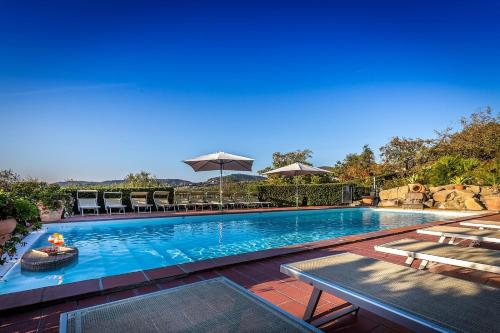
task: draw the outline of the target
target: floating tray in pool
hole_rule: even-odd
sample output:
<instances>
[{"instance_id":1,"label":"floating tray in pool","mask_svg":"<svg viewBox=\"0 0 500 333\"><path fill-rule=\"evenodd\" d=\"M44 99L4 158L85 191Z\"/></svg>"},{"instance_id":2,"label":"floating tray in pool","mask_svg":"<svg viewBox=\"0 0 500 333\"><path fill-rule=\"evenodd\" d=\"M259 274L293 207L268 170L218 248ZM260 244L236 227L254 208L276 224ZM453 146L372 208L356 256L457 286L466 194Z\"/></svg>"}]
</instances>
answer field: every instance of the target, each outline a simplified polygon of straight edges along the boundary
<instances>
[{"instance_id":1,"label":"floating tray in pool","mask_svg":"<svg viewBox=\"0 0 500 333\"><path fill-rule=\"evenodd\" d=\"M59 268L68 265L76 260L78 256L78 249L74 247L67 246L59 247L59 251L55 254L50 254L46 252L50 247L39 248L30 250L23 255L21 259L21 268L25 270L32 271L47 271Z\"/></svg>"}]
</instances>

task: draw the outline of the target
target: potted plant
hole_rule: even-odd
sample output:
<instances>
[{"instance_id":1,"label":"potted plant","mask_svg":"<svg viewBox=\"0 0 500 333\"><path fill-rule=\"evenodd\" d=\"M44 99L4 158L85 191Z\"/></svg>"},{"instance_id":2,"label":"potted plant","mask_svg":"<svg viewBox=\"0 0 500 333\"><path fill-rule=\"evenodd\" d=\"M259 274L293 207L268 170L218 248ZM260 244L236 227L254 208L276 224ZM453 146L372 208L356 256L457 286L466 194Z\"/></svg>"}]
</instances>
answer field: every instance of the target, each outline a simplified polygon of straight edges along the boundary
<instances>
[{"instance_id":1,"label":"potted plant","mask_svg":"<svg viewBox=\"0 0 500 333\"><path fill-rule=\"evenodd\" d=\"M468 180L468 177L462 176L456 176L452 178L451 181L454 186L455 190L464 190L465 188L465 182L469 181Z\"/></svg>"},{"instance_id":2,"label":"potted plant","mask_svg":"<svg viewBox=\"0 0 500 333\"><path fill-rule=\"evenodd\" d=\"M36 180L28 180L15 183L12 187L13 192L22 197L28 198L34 202L38 208L42 222L53 222L61 219L65 207L71 207L68 205L69 197L61 188L58 184L49 184Z\"/></svg>"},{"instance_id":3,"label":"potted plant","mask_svg":"<svg viewBox=\"0 0 500 333\"><path fill-rule=\"evenodd\" d=\"M8 193L0 190L0 246L2 246L10 237L13 231L15 230L17 223L16 219L14 217L14 208L12 196Z\"/></svg>"},{"instance_id":4,"label":"potted plant","mask_svg":"<svg viewBox=\"0 0 500 333\"><path fill-rule=\"evenodd\" d=\"M0 265L6 262L7 258L2 254L6 254L9 256L13 256L16 252L16 245L22 242L22 239L30 230L39 228L38 217L38 209L31 201L25 198L21 198L16 196L11 193L0 191L0 226L2 227L0 233Z\"/></svg>"}]
</instances>

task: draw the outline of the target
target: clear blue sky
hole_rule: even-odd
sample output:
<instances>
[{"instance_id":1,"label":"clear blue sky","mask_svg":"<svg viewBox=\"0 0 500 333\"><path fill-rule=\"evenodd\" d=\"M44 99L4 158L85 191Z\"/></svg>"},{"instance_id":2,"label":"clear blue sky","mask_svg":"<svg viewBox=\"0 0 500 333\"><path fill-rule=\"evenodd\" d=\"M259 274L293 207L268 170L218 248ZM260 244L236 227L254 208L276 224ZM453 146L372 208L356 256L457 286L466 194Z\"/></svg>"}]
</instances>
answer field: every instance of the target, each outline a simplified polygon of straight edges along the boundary
<instances>
[{"instance_id":1,"label":"clear blue sky","mask_svg":"<svg viewBox=\"0 0 500 333\"><path fill-rule=\"evenodd\" d=\"M314 151L313 164L330 165L367 143L376 150L394 135L431 137L434 130L457 124L459 118L489 104L498 112L500 105L500 1L230 1L226 2L208 1L0 1L0 169L11 168L23 175L54 181L70 178L90 180L117 179L132 171L147 170L162 178L204 179L214 174L194 172L180 160L219 150L255 157L255 170L270 165L272 152L309 148Z\"/></svg>"}]
</instances>

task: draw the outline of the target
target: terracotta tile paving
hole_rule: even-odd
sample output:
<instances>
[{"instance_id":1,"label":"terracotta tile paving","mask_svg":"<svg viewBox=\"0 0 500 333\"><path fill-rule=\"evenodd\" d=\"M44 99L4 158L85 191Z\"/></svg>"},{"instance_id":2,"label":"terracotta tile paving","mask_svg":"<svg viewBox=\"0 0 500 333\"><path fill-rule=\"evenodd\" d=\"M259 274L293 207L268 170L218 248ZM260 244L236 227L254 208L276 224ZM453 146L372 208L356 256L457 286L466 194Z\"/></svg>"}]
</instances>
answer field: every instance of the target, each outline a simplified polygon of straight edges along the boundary
<instances>
[{"instance_id":1,"label":"terracotta tile paving","mask_svg":"<svg viewBox=\"0 0 500 333\"><path fill-rule=\"evenodd\" d=\"M108 288L114 288L131 283L150 283L130 289L115 291L110 290L108 294L91 296L58 304L48 305L34 309L19 310L0 316L0 332L58 332L59 315L64 312L165 289L219 276L225 276L299 318L303 315L312 287L302 282L280 273L279 268L281 264L324 256L336 253L347 251L403 265L405 257L375 252L373 245L381 244L406 237L424 240L437 241L437 237L418 234L414 231L394 234L378 238L303 252L236 264L228 267L220 267L205 271L181 275L177 279L166 281L148 281L147 275L152 278L154 274L138 272L101 280ZM407 329L367 311L361 309L356 317L349 315L320 328L327 332L408 332ZM452 276L500 287L500 275L439 264L433 264L428 270L432 272ZM315 315L327 313L346 305L346 302L324 292ZM500 221L500 214L483 218ZM35 294L28 297L43 298L51 295ZM500 250L499 244L489 247ZM92 288L92 282L87 282L88 288ZM165 269L166 273L178 268ZM416 261L412 267L416 267L420 264ZM457 222L450 225L459 225Z\"/></svg>"}]
</instances>

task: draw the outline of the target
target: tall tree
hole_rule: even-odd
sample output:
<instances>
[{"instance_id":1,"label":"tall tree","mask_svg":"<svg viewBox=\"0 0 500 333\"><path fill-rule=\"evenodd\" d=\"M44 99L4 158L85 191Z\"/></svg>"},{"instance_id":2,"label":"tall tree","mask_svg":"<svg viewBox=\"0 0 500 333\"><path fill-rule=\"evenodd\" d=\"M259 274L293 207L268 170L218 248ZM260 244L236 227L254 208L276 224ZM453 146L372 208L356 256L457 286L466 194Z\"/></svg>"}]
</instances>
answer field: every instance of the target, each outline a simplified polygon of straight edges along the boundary
<instances>
[{"instance_id":1,"label":"tall tree","mask_svg":"<svg viewBox=\"0 0 500 333\"><path fill-rule=\"evenodd\" d=\"M489 105L485 109L471 114L469 118L464 117L460 119L461 129L453 133L453 128L448 128L441 132L437 132L438 138L437 143L431 152L438 157L449 155L459 156L463 158L474 158L485 161L496 159L500 158L500 114L494 115L493 110Z\"/></svg>"},{"instance_id":2,"label":"tall tree","mask_svg":"<svg viewBox=\"0 0 500 333\"><path fill-rule=\"evenodd\" d=\"M0 170L0 189L7 191L10 191L12 185L20 180L20 176L16 173L10 169L6 170Z\"/></svg>"},{"instance_id":3,"label":"tall tree","mask_svg":"<svg viewBox=\"0 0 500 333\"><path fill-rule=\"evenodd\" d=\"M135 174L131 173L126 176L124 180L124 184L127 186L134 187L154 187L160 185L160 184L156 177L150 173L145 171L141 171L141 172Z\"/></svg>"},{"instance_id":4,"label":"tall tree","mask_svg":"<svg viewBox=\"0 0 500 333\"><path fill-rule=\"evenodd\" d=\"M301 163L309 165L313 165L308 161L312 156L313 152L309 149L304 149L302 150L298 150L284 153L278 152L273 153L272 160L273 160L272 165L258 171L259 174L262 174L273 169L279 168L293 163Z\"/></svg>"},{"instance_id":5,"label":"tall tree","mask_svg":"<svg viewBox=\"0 0 500 333\"><path fill-rule=\"evenodd\" d=\"M414 138L396 137L391 138L390 142L380 148L382 160L385 165L385 169L390 171L403 172L406 176L416 168L423 165L429 161L429 151L434 140Z\"/></svg>"},{"instance_id":6,"label":"tall tree","mask_svg":"<svg viewBox=\"0 0 500 333\"><path fill-rule=\"evenodd\" d=\"M375 160L375 156L373 151L368 145L364 145L360 154L353 153L349 154L341 161L337 162L333 169L334 175L341 181L364 180L370 176L376 173L378 167Z\"/></svg>"}]
</instances>

